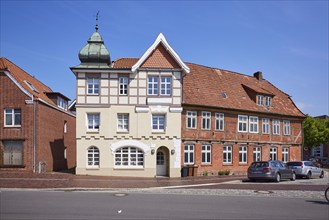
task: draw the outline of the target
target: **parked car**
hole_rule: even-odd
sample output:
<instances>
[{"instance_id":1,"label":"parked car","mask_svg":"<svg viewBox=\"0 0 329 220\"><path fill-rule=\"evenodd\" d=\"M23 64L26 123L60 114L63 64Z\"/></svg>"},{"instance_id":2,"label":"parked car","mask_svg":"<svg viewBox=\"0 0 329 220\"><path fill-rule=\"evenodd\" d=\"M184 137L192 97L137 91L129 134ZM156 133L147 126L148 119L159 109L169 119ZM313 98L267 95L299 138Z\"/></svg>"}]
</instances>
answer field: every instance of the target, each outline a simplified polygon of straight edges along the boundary
<instances>
[{"instance_id":1,"label":"parked car","mask_svg":"<svg viewBox=\"0 0 329 220\"><path fill-rule=\"evenodd\" d=\"M312 178L313 177L318 177L322 178L324 177L324 173L323 169L315 165L313 161L291 161L287 163L288 168L293 170L296 174L297 177L305 177L308 179Z\"/></svg>"},{"instance_id":2,"label":"parked car","mask_svg":"<svg viewBox=\"0 0 329 220\"><path fill-rule=\"evenodd\" d=\"M283 179L289 179L293 181L296 179L296 175L294 171L288 168L283 162L279 161L259 161L257 162L253 162L249 167L247 173L248 179L251 181L262 179L273 180L277 182L280 182L282 178Z\"/></svg>"}]
</instances>

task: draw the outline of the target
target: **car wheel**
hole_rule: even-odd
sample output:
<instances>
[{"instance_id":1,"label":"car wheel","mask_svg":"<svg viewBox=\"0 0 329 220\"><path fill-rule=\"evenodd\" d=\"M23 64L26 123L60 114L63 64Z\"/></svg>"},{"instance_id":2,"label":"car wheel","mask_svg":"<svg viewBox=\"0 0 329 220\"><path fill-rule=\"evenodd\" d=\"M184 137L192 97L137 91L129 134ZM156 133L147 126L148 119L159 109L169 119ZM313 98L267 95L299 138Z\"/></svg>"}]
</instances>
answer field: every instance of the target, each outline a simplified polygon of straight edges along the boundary
<instances>
[{"instance_id":1,"label":"car wheel","mask_svg":"<svg viewBox=\"0 0 329 220\"><path fill-rule=\"evenodd\" d=\"M306 176L307 179L310 179L312 176L311 172L309 171Z\"/></svg>"},{"instance_id":2,"label":"car wheel","mask_svg":"<svg viewBox=\"0 0 329 220\"><path fill-rule=\"evenodd\" d=\"M296 175L293 171L292 176L293 177L289 180L294 181L296 180Z\"/></svg>"},{"instance_id":3,"label":"car wheel","mask_svg":"<svg viewBox=\"0 0 329 220\"><path fill-rule=\"evenodd\" d=\"M324 172L322 171L320 176L318 177L323 178L324 176Z\"/></svg>"},{"instance_id":4,"label":"car wheel","mask_svg":"<svg viewBox=\"0 0 329 220\"><path fill-rule=\"evenodd\" d=\"M280 174L278 172L275 177L275 181L278 182L280 182L281 178Z\"/></svg>"}]
</instances>

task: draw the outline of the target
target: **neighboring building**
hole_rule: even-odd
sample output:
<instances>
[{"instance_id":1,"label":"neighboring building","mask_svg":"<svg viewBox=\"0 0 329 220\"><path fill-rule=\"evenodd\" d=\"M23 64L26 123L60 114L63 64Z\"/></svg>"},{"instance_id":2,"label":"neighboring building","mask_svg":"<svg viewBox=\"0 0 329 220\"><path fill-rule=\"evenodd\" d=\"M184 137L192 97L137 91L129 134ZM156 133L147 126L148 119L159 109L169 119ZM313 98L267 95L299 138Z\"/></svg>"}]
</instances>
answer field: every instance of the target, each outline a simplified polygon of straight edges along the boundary
<instances>
[{"instance_id":1,"label":"neighboring building","mask_svg":"<svg viewBox=\"0 0 329 220\"><path fill-rule=\"evenodd\" d=\"M14 170L34 172L39 172L63 170L75 167L76 154L75 131L76 130L75 117L67 108L69 99L60 93L54 92L48 87L4 57L0 57L0 119L1 123L0 134L0 170Z\"/></svg>"},{"instance_id":2,"label":"neighboring building","mask_svg":"<svg viewBox=\"0 0 329 220\"><path fill-rule=\"evenodd\" d=\"M254 160L280 159L285 161L301 159L302 127L303 113L298 110L288 95L284 93L262 78L262 72L257 72L253 77L232 72L183 62L161 33L141 58L121 58L111 62L110 56L97 29L79 53L80 65L71 68L76 77L77 98L76 102L77 126L77 174L124 176L165 176L176 177L181 176L182 167L193 164L196 173L201 174L205 171L216 174L219 170L228 169L234 172L245 172L249 164Z\"/></svg>"}]
</instances>

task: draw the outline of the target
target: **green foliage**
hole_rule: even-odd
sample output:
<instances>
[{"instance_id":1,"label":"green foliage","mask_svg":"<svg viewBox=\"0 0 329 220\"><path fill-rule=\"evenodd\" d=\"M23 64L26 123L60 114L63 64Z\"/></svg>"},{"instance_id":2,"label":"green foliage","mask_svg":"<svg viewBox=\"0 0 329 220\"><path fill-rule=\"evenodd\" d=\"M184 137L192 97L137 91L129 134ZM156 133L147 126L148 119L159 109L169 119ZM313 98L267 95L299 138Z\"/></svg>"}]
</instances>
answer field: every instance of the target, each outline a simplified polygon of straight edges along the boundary
<instances>
[{"instance_id":1,"label":"green foliage","mask_svg":"<svg viewBox=\"0 0 329 220\"><path fill-rule=\"evenodd\" d=\"M229 175L230 174L230 170L228 170L220 171L222 170L218 171L218 175L222 176L223 175Z\"/></svg>"},{"instance_id":2,"label":"green foliage","mask_svg":"<svg viewBox=\"0 0 329 220\"><path fill-rule=\"evenodd\" d=\"M304 137L304 146L310 148L318 146L321 144L325 143L329 144L329 120L320 119L314 118L308 115L305 116L307 116L305 120L303 121Z\"/></svg>"},{"instance_id":3,"label":"green foliage","mask_svg":"<svg viewBox=\"0 0 329 220\"><path fill-rule=\"evenodd\" d=\"M203 174L204 176L208 176L208 171L204 171Z\"/></svg>"},{"instance_id":4,"label":"green foliage","mask_svg":"<svg viewBox=\"0 0 329 220\"><path fill-rule=\"evenodd\" d=\"M220 176L224 175L224 171L218 171L218 175L220 175Z\"/></svg>"},{"instance_id":5,"label":"green foliage","mask_svg":"<svg viewBox=\"0 0 329 220\"><path fill-rule=\"evenodd\" d=\"M225 175L229 175L230 174L230 170L225 170L224 173Z\"/></svg>"}]
</instances>

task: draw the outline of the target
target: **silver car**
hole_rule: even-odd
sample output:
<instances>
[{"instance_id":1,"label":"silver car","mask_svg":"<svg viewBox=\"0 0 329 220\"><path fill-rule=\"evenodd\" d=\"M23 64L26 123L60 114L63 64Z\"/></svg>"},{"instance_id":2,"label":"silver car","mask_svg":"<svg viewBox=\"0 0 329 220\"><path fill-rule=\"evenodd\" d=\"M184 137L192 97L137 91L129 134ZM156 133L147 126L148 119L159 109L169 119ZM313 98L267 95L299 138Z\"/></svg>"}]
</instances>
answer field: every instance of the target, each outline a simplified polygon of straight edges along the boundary
<instances>
[{"instance_id":1,"label":"silver car","mask_svg":"<svg viewBox=\"0 0 329 220\"><path fill-rule=\"evenodd\" d=\"M280 161L260 161L256 162L253 162L249 167L247 172L248 178L251 182L258 179L262 179L273 180L280 183L281 179L289 179L293 181L296 179L296 175L294 171L290 169L289 169Z\"/></svg>"},{"instance_id":2,"label":"silver car","mask_svg":"<svg viewBox=\"0 0 329 220\"><path fill-rule=\"evenodd\" d=\"M323 178L324 176L324 172L322 168L318 167L311 161L292 161L287 163L288 168L293 170L296 173L297 177L305 177L308 179L315 177Z\"/></svg>"}]
</instances>

